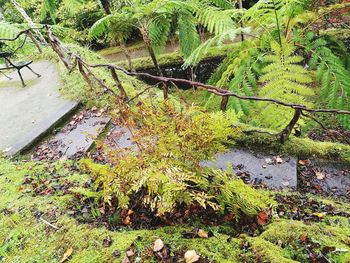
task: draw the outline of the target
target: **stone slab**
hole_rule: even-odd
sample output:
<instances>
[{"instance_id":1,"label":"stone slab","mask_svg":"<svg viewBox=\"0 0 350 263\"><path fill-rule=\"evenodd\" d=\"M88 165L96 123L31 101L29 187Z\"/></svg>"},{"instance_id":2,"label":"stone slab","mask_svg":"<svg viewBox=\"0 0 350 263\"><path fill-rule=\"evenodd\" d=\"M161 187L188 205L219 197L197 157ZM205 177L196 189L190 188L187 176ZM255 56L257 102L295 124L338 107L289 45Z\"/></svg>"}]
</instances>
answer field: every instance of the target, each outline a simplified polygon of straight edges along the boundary
<instances>
[{"instance_id":1,"label":"stone slab","mask_svg":"<svg viewBox=\"0 0 350 263\"><path fill-rule=\"evenodd\" d=\"M91 147L96 139L106 127L110 121L110 117L100 116L94 116L82 119L80 122L74 125L74 128L62 131L58 133L46 143L36 148L36 152L37 156L33 159L39 160L48 159L48 160L67 159L77 159L84 155Z\"/></svg>"},{"instance_id":2,"label":"stone slab","mask_svg":"<svg viewBox=\"0 0 350 263\"><path fill-rule=\"evenodd\" d=\"M111 130L107 136L107 138L109 141L113 140L113 144L111 146L115 148L126 149L131 149L134 151L138 151L138 149L135 144L132 140L132 135L130 131L130 130L125 127L117 125L115 125L112 130Z\"/></svg>"},{"instance_id":3,"label":"stone slab","mask_svg":"<svg viewBox=\"0 0 350 263\"><path fill-rule=\"evenodd\" d=\"M232 170L236 174L244 177L245 181L254 184L264 184L270 188L296 188L297 184L297 162L296 158L290 157L280 157L253 152L249 150L237 149L232 149L227 152L217 154L213 161L204 161L200 164L204 167L211 167L228 171Z\"/></svg>"},{"instance_id":4,"label":"stone slab","mask_svg":"<svg viewBox=\"0 0 350 263\"><path fill-rule=\"evenodd\" d=\"M350 165L348 164L335 163L322 160L313 160L313 164L315 168L315 179L321 187L323 191L331 193L338 195L346 195L350 194Z\"/></svg>"},{"instance_id":5,"label":"stone slab","mask_svg":"<svg viewBox=\"0 0 350 263\"><path fill-rule=\"evenodd\" d=\"M12 78L12 81L2 76L0 79L0 151L4 151L5 155L12 156L22 151L33 144L39 138L43 135L62 119L77 108L78 102L66 100L60 96L59 89L60 85L59 74L55 64L47 61L32 63L31 67L43 77L38 78L26 68L21 71L27 87L22 88L20 80L16 71L6 74Z\"/></svg>"}]
</instances>

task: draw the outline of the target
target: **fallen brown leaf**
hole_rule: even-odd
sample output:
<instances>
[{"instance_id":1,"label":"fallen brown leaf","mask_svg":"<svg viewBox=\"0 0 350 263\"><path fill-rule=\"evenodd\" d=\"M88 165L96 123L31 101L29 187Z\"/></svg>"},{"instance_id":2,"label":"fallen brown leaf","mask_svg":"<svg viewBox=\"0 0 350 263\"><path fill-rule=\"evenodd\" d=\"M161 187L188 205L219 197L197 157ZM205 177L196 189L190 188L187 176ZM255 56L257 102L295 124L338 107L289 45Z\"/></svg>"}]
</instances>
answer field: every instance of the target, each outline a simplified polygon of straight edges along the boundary
<instances>
[{"instance_id":1,"label":"fallen brown leaf","mask_svg":"<svg viewBox=\"0 0 350 263\"><path fill-rule=\"evenodd\" d=\"M131 221L131 220L130 216L127 216L127 217L123 219L123 224L125 225L129 225Z\"/></svg>"},{"instance_id":2,"label":"fallen brown leaf","mask_svg":"<svg viewBox=\"0 0 350 263\"><path fill-rule=\"evenodd\" d=\"M300 235L300 239L302 242L306 242L308 238L308 234L304 232Z\"/></svg>"},{"instance_id":3,"label":"fallen brown leaf","mask_svg":"<svg viewBox=\"0 0 350 263\"><path fill-rule=\"evenodd\" d=\"M260 225L266 225L268 222L269 215L268 213L264 211L260 211L257 215L257 223Z\"/></svg>"},{"instance_id":4,"label":"fallen brown leaf","mask_svg":"<svg viewBox=\"0 0 350 263\"><path fill-rule=\"evenodd\" d=\"M307 161L305 160L299 160L298 162L299 164L304 166L305 164L306 166Z\"/></svg>"},{"instance_id":5,"label":"fallen brown leaf","mask_svg":"<svg viewBox=\"0 0 350 263\"><path fill-rule=\"evenodd\" d=\"M322 180L326 177L325 176L323 173L319 172L315 172L316 177L318 180Z\"/></svg>"}]
</instances>

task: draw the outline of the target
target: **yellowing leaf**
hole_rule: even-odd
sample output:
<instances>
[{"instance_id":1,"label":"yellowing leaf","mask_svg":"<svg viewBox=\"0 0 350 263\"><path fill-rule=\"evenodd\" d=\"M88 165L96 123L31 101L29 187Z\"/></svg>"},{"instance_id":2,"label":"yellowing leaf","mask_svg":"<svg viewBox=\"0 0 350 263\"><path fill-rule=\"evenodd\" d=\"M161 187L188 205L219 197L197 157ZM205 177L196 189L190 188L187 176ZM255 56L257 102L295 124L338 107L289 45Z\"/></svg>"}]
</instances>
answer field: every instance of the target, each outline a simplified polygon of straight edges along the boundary
<instances>
[{"instance_id":1,"label":"yellowing leaf","mask_svg":"<svg viewBox=\"0 0 350 263\"><path fill-rule=\"evenodd\" d=\"M197 233L198 236L202 238L208 238L208 233L205 231L201 229L199 229Z\"/></svg>"},{"instance_id":2,"label":"yellowing leaf","mask_svg":"<svg viewBox=\"0 0 350 263\"><path fill-rule=\"evenodd\" d=\"M326 214L327 213L313 213L313 215L319 217L319 218L323 218Z\"/></svg>"},{"instance_id":3,"label":"yellowing leaf","mask_svg":"<svg viewBox=\"0 0 350 263\"><path fill-rule=\"evenodd\" d=\"M72 254L73 252L73 248L71 247L68 249L67 249L62 258L60 262L61 263L65 262Z\"/></svg>"}]
</instances>

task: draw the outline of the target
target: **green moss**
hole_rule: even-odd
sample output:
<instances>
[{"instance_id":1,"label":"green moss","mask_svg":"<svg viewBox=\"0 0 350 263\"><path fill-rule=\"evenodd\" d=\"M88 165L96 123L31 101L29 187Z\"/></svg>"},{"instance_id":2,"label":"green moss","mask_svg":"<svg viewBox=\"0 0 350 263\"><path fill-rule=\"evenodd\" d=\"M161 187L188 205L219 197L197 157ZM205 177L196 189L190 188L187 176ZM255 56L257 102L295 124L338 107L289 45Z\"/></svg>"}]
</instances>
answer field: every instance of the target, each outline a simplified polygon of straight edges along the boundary
<instances>
[{"instance_id":1,"label":"green moss","mask_svg":"<svg viewBox=\"0 0 350 263\"><path fill-rule=\"evenodd\" d=\"M292 155L301 158L312 158L312 157L328 159L350 163L350 146L338 143L316 141L306 138L300 138L292 136L283 144L280 143L279 138L267 134L247 132L247 131L256 130L256 128L241 124L237 124L236 130L237 129L241 131L241 135L235 138L236 142L241 145L258 149L264 149L264 151L271 150L277 153L282 153Z\"/></svg>"},{"instance_id":2,"label":"green moss","mask_svg":"<svg viewBox=\"0 0 350 263\"><path fill-rule=\"evenodd\" d=\"M291 259L287 258L287 254L285 254L282 248L267 241L261 238L257 237L258 238L249 238L247 239L250 245L251 253L252 253L250 256L252 261L250 262L265 262L267 263L272 262L287 263L298 262Z\"/></svg>"},{"instance_id":3,"label":"green moss","mask_svg":"<svg viewBox=\"0 0 350 263\"><path fill-rule=\"evenodd\" d=\"M317 251L321 251L324 248L333 248L339 251L339 253L334 252L326 256L329 257L337 256L344 257L350 257L350 226L345 224L345 218L341 220L334 220L334 218L330 218L331 221L326 220L319 223L306 224L300 221L286 220L275 220L260 237L261 238L274 244L278 243L283 246L286 253L291 255L299 261L303 261L305 258L305 253L295 253L299 247L302 252L304 246L300 236L304 235L312 242L318 244ZM342 222L340 224L334 222Z\"/></svg>"},{"instance_id":4,"label":"green moss","mask_svg":"<svg viewBox=\"0 0 350 263\"><path fill-rule=\"evenodd\" d=\"M155 230L132 230L125 228L115 231L110 231L101 226L97 227L85 224L80 224L66 214L67 204L71 196L32 196L22 186L24 176L34 174L41 176L55 167L57 173L68 174L66 169L67 163L50 164L24 163L14 163L0 159L0 191L1 195L0 210L0 257L5 257L8 262L59 262L67 249L73 247L73 253L70 262L110 262L114 260L112 252L118 250L123 254L115 262L121 262L125 252L133 242L138 250L139 248L142 257L157 238L161 238L170 248L173 252L183 252L189 249L195 249L201 256L217 262L238 262L239 248L239 240L234 240L227 242L229 236L217 233L214 237L207 239L184 239L182 233L193 230L188 226L182 226L166 227ZM54 220L53 224L60 228L57 231L40 220L41 216L49 221ZM103 239L109 236L114 240L110 247L103 247ZM66 178L80 178L76 175L70 175Z\"/></svg>"},{"instance_id":5,"label":"green moss","mask_svg":"<svg viewBox=\"0 0 350 263\"><path fill-rule=\"evenodd\" d=\"M115 54L123 52L122 48L119 46L115 46L117 47L112 47L101 50L97 52L100 56L106 56ZM126 47L129 52L143 48L145 48L145 46L144 42L140 41L140 42L133 43L132 45Z\"/></svg>"},{"instance_id":6,"label":"green moss","mask_svg":"<svg viewBox=\"0 0 350 263\"><path fill-rule=\"evenodd\" d=\"M305 261L307 256L300 238L301 234L306 233L312 242L318 242L321 247L334 247L340 252L328 253L327 257L337 262L346 262L350 257L350 226L348 218L340 216L326 216L321 222L308 224L298 221L279 219L274 219L262 234L256 237L229 238L236 235L236 230L229 225L222 225L211 227L196 222L195 225L207 231L212 231L215 235L208 239L185 239L182 233L191 231L194 226L181 225L164 227L153 230L133 230L125 227L111 231L103 227L79 223L73 218L67 215L67 206L73 198L69 195L33 196L22 183L25 176L48 177L53 173L61 176L65 179L73 180L81 184L88 177L69 171L72 163L68 162L47 163L19 162L15 163L4 159L0 159L0 191L1 195L0 210L0 257L5 257L8 262L59 262L67 249L74 248L70 262L121 262L127 249L133 244L144 262L154 262L149 255L149 249L155 240L160 238L170 247L170 251L179 255L190 249L195 249L198 254L212 262L284 262ZM347 211L350 205L326 199L321 200L330 204L338 203L340 211ZM108 235L114 241L110 247L103 247L103 241ZM60 229L54 229L42 221L41 217L51 222ZM248 251L242 250L240 245L246 241L250 244ZM122 255L116 259L112 256L115 250L120 251Z\"/></svg>"}]
</instances>

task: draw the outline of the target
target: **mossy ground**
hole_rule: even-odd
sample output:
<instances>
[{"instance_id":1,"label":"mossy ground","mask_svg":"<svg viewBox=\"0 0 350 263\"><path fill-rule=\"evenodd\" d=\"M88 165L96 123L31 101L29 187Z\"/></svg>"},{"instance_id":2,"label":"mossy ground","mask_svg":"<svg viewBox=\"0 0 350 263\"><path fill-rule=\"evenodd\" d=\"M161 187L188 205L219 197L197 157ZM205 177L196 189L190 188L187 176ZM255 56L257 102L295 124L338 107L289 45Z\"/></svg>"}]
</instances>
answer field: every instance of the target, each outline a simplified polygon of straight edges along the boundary
<instances>
[{"instance_id":1,"label":"mossy ground","mask_svg":"<svg viewBox=\"0 0 350 263\"><path fill-rule=\"evenodd\" d=\"M80 223L68 214L68 207L74 197L70 194L34 195L23 183L26 176L32 175L43 176L64 175L65 180L70 180L80 184L89 179L87 175L79 174L71 169L74 165L68 162L48 163L14 162L0 159L0 191L1 195L0 212L0 257L6 262L59 262L67 249L73 247L73 252L70 258L70 262L121 262L127 249L133 245L143 262L154 262L155 258L150 255L151 248L154 241L160 237L170 247L170 251L175 254L182 253L189 249L194 249L204 258L211 262L280 262L307 261L306 247L301 236L305 235L314 243L320 244L316 251L322 251L326 248L332 248L332 252L326 255L333 262L349 262L350 256L350 226L348 218L340 216L326 216L318 221L306 224L300 221L278 218L274 218L270 224L265 227L261 234L250 236L243 234L237 237L238 232L229 225L209 226L204 225L199 222L188 225L169 226L151 230L147 229L135 230L124 227L111 231L101 225ZM183 233L191 231L196 226L213 232L213 236L207 239L196 238L192 239L184 238ZM350 205L338 202L337 211L348 211ZM109 236L113 241L110 247L103 246L103 240ZM40 218L50 221L59 229L57 230L43 222ZM114 251L121 251L121 256L116 258L112 255ZM323 200L331 204L336 204L331 200Z\"/></svg>"}]
</instances>

